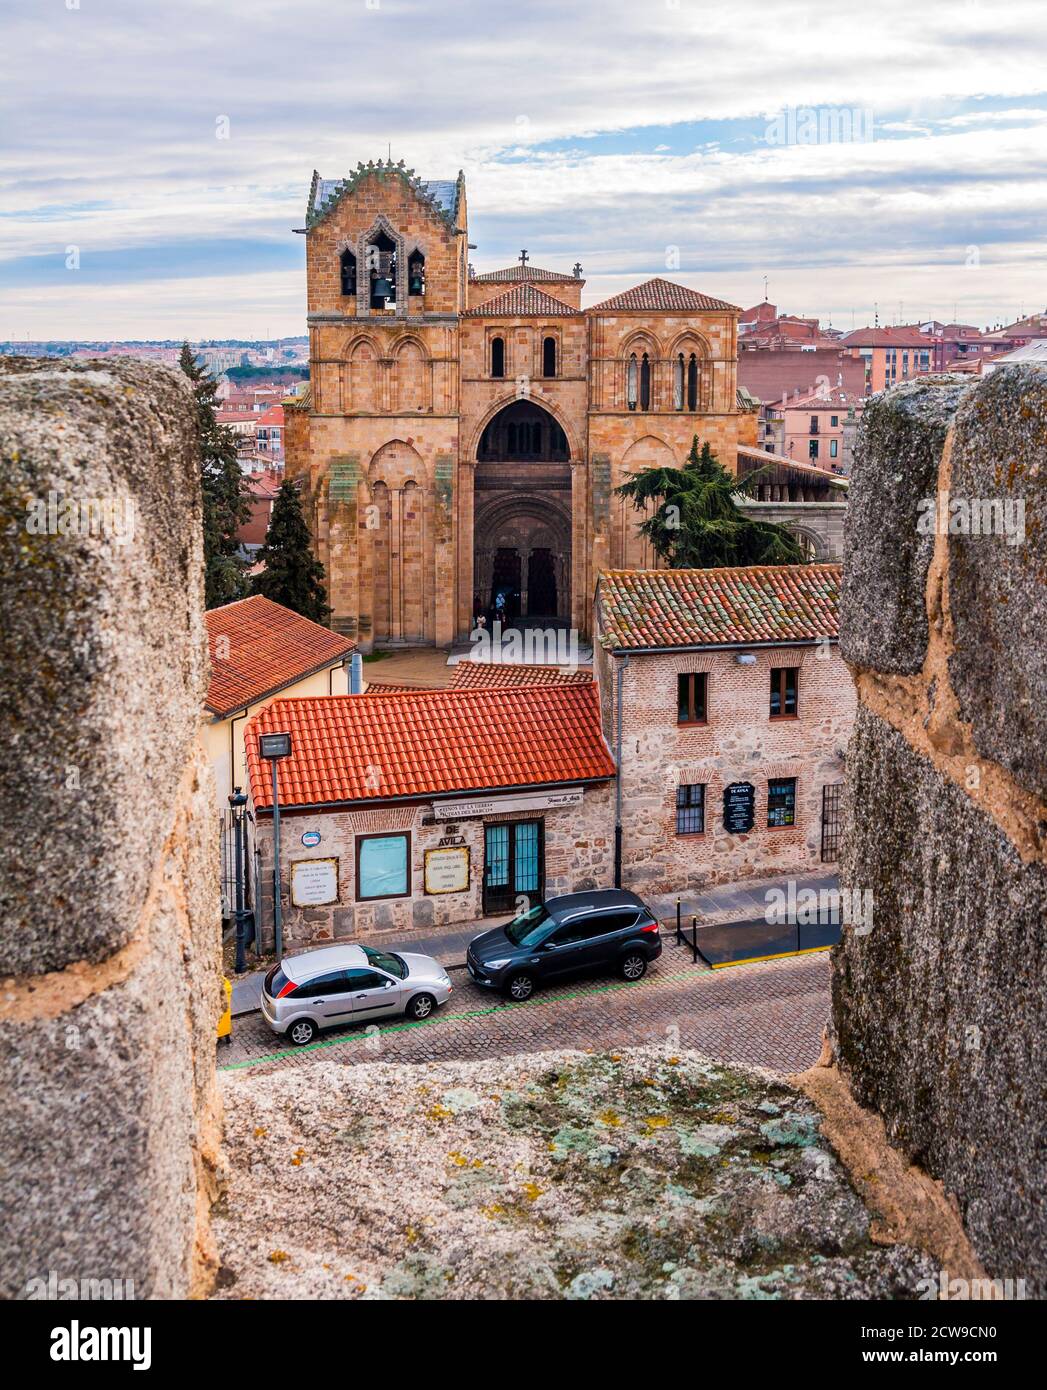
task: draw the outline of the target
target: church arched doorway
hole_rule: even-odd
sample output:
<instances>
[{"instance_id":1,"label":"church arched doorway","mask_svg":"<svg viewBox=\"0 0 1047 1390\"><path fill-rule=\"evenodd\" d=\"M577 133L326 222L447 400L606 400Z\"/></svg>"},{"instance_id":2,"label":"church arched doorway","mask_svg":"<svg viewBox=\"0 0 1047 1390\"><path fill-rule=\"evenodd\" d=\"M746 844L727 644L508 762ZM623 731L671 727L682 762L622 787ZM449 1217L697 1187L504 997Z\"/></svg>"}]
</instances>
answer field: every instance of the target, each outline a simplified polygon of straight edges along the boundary
<instances>
[{"instance_id":1,"label":"church arched doorway","mask_svg":"<svg viewBox=\"0 0 1047 1390\"><path fill-rule=\"evenodd\" d=\"M523 626L568 626L570 621L571 525L571 484L568 441L563 429L550 412L528 398L507 405L487 423L478 442L474 500L474 615Z\"/></svg>"}]
</instances>

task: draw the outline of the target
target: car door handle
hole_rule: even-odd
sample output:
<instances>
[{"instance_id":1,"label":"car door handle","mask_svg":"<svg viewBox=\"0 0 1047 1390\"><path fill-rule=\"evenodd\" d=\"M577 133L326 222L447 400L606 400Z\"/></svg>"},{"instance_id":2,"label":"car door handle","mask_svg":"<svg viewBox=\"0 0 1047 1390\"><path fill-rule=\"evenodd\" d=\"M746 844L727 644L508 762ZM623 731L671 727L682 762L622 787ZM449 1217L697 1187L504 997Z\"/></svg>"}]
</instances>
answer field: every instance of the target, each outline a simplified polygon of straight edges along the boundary
<instances>
[{"instance_id":1,"label":"car door handle","mask_svg":"<svg viewBox=\"0 0 1047 1390\"><path fill-rule=\"evenodd\" d=\"M327 1002L323 999L314 999L314 1005L321 1005Z\"/></svg>"}]
</instances>

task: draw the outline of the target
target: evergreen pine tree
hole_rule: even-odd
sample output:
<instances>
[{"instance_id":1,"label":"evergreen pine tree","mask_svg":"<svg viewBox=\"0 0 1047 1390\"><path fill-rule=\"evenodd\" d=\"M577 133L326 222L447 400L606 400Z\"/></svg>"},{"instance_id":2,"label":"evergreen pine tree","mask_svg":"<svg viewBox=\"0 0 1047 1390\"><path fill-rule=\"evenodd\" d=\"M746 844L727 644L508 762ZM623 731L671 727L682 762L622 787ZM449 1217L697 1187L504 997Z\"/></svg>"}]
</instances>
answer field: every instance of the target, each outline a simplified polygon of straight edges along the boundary
<instances>
[{"instance_id":1,"label":"evergreen pine tree","mask_svg":"<svg viewBox=\"0 0 1047 1390\"><path fill-rule=\"evenodd\" d=\"M683 469L652 467L637 473L616 489L617 494L631 498L637 510L645 510L649 503L658 503L654 511L640 526L640 531L671 568L707 568L725 566L800 564L805 558L799 542L785 527L761 521L745 514L734 501L737 494L745 494L763 474L761 469L742 480L731 475L718 461L707 440L699 450L696 435Z\"/></svg>"},{"instance_id":2,"label":"evergreen pine tree","mask_svg":"<svg viewBox=\"0 0 1047 1390\"><path fill-rule=\"evenodd\" d=\"M298 490L292 481L285 479L275 497L265 542L255 558L266 567L254 580L252 590L318 623L326 623L331 611L327 599L323 567L312 552L310 534L303 512Z\"/></svg>"},{"instance_id":3,"label":"evergreen pine tree","mask_svg":"<svg viewBox=\"0 0 1047 1390\"><path fill-rule=\"evenodd\" d=\"M198 435L200 440L206 608L210 609L244 597L248 591L246 565L238 556L237 528L250 517L250 504L243 491L243 482L238 460L235 434L216 420L216 401L217 383L197 361L186 341L180 352L179 366L191 382L196 403Z\"/></svg>"}]
</instances>

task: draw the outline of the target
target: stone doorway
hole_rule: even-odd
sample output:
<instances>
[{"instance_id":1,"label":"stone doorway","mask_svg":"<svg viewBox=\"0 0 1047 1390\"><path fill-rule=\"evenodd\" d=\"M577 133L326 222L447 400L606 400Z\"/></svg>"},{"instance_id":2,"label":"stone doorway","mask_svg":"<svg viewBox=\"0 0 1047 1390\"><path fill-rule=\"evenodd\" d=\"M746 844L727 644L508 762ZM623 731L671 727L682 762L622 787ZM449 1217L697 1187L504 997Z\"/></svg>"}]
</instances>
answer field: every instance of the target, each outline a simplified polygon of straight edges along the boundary
<instances>
[{"instance_id":1,"label":"stone doorway","mask_svg":"<svg viewBox=\"0 0 1047 1390\"><path fill-rule=\"evenodd\" d=\"M499 618L506 623L560 627L571 623L571 478L567 440L561 427L549 412L530 400L514 401L495 416L484 429L478 448L474 490L474 619L483 612L489 624Z\"/></svg>"}]
</instances>

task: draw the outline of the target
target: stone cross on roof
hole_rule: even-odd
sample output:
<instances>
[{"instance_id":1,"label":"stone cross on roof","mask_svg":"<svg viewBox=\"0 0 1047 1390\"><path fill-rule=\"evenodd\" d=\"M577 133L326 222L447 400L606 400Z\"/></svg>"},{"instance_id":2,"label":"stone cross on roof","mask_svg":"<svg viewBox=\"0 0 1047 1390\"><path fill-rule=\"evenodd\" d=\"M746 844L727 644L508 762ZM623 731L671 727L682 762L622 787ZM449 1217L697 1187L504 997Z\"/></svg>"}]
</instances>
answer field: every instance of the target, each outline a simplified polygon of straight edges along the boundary
<instances>
[{"instance_id":1,"label":"stone cross on roof","mask_svg":"<svg viewBox=\"0 0 1047 1390\"><path fill-rule=\"evenodd\" d=\"M526 265L529 258L527 250L523 249L520 253L519 260L522 265Z\"/></svg>"}]
</instances>

